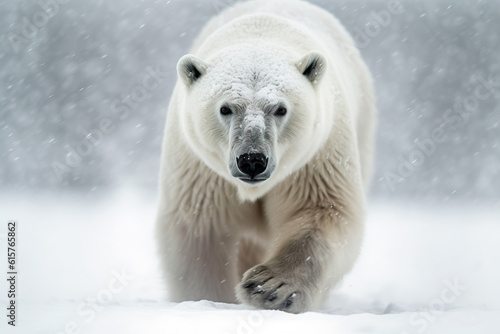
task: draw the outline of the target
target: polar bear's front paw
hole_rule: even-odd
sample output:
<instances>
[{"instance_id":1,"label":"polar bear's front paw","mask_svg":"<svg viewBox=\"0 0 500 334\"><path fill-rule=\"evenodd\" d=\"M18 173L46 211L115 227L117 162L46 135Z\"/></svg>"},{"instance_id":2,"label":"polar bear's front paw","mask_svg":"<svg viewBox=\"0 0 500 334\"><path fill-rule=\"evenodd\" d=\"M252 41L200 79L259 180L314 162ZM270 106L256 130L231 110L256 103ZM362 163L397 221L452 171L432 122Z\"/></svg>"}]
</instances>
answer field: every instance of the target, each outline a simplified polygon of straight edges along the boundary
<instances>
[{"instance_id":1,"label":"polar bear's front paw","mask_svg":"<svg viewBox=\"0 0 500 334\"><path fill-rule=\"evenodd\" d=\"M236 290L238 298L243 302L259 308L268 309L275 309L293 313L300 313L306 310L305 294L298 285L293 278L279 273L264 265L259 265L252 268L245 273L241 283L237 286Z\"/></svg>"}]
</instances>

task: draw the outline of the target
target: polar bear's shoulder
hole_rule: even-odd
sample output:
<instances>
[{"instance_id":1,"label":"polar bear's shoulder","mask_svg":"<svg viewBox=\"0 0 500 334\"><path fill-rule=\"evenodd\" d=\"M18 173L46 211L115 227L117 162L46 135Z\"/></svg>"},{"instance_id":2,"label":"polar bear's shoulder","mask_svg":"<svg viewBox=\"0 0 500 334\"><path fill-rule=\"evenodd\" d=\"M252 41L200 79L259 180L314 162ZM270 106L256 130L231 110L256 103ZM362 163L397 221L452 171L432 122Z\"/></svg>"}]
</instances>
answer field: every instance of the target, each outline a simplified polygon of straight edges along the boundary
<instances>
[{"instance_id":1,"label":"polar bear's shoulder","mask_svg":"<svg viewBox=\"0 0 500 334\"><path fill-rule=\"evenodd\" d=\"M263 13L255 13L238 17L209 33L197 42L198 45L196 53L202 56L205 54L211 54L229 45L240 44L265 44L263 43L271 44L277 48L285 46L287 48L293 45L303 45L304 41L311 40L312 34L308 32L308 29L302 26L297 22L292 21L275 14Z\"/></svg>"},{"instance_id":2,"label":"polar bear's shoulder","mask_svg":"<svg viewBox=\"0 0 500 334\"><path fill-rule=\"evenodd\" d=\"M295 0L258 0L241 3L224 11L210 20L194 43L192 51L194 52L200 49L202 45L204 50L218 49L219 44L243 41L253 39L262 41L263 36L269 41L279 44L284 43L288 45L301 45L306 41L318 41L321 45L333 37L337 40L351 40L342 25L329 13L318 7L303 1ZM307 49L315 46L305 45Z\"/></svg>"}]
</instances>

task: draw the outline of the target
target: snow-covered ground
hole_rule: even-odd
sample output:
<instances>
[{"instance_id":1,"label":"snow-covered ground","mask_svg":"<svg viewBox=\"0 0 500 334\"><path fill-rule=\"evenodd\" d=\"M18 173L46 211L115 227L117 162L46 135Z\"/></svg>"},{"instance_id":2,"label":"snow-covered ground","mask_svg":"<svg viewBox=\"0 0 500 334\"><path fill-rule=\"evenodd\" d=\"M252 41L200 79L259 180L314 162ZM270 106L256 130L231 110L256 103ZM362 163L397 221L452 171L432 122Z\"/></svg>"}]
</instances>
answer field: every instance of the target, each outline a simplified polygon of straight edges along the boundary
<instances>
[{"instance_id":1,"label":"snow-covered ground","mask_svg":"<svg viewBox=\"0 0 500 334\"><path fill-rule=\"evenodd\" d=\"M153 234L156 199L154 195L128 189L111 193L69 194L12 194L4 190L0 195L1 210L0 247L5 259L7 219L17 219L19 244L18 323L15 329L7 326L4 314L0 332L15 333L213 333L217 334L284 333L500 333L500 241L500 208L468 207L467 202L438 208L402 202L370 202L366 238L362 255L354 270L330 296L327 302L319 311L296 315L275 311L254 310L247 306L216 303L210 301L171 303L166 301L157 264ZM6 312L6 281L2 279L0 284L1 308Z\"/></svg>"},{"instance_id":2,"label":"snow-covered ground","mask_svg":"<svg viewBox=\"0 0 500 334\"><path fill-rule=\"evenodd\" d=\"M0 284L0 334L9 333L215 333L219 334L286 333L479 333L500 333L500 134L500 63L497 58L500 51L500 1L477 0L473 1L434 0L402 1L404 12L383 18L393 0L310 0L337 16L355 38L375 80L379 113L373 196L406 199L400 202L370 200L363 254L353 271L331 295L321 310L298 315L206 301L175 304L166 301L158 267L153 234L156 195L129 187L112 192L68 193L59 189L90 189L113 186L125 180L148 188L156 186L166 107L176 78L175 63L185 54L207 20L237 0L54 1L50 0L0 1L0 200L0 268L6 273L6 226L9 219L18 219L19 229L18 327L6 326L7 282L3 275ZM67 162L68 153L78 148L106 117L113 121L113 130L59 181L52 164ZM114 111L114 102L131 98L153 69L162 68L168 74L148 96L135 104L123 119ZM446 140L433 148L423 161L409 159L420 151L418 143L445 125L448 116L468 115L460 125L446 128ZM411 162L415 166L403 182L390 187L387 176ZM431 207L411 201L416 197L441 203L461 199L444 207ZM53 194L31 190L55 188ZM15 44L11 36L20 36Z\"/></svg>"}]
</instances>

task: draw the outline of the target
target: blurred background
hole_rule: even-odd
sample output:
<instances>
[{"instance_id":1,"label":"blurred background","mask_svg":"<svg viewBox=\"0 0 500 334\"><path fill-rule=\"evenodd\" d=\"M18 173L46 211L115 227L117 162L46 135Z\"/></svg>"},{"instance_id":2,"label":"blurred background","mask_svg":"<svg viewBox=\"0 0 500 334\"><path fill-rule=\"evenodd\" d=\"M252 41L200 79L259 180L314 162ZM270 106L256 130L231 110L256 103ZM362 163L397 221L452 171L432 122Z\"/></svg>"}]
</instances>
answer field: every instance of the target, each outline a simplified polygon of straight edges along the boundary
<instances>
[{"instance_id":1,"label":"blurred background","mask_svg":"<svg viewBox=\"0 0 500 334\"><path fill-rule=\"evenodd\" d=\"M229 0L204 1L184 0L45 0L17 1L0 0L0 225L0 248L6 250L8 219L17 219L19 324L16 333L61 333L74 323L86 333L124 333L155 332L204 333L235 333L240 318L256 314L245 306L206 302L167 303L159 266L154 225L161 144L168 103L177 77L175 69L178 59L187 52L202 26L213 16L237 1ZM352 329L349 333L421 333L424 324L429 333L462 333L464 326L476 326L472 333L498 333L499 310L500 271L498 267L500 224L500 1L472 0L467 1L437 0L406 1L382 0L313 0L339 18L353 36L373 75L378 101L375 172L371 188L363 252L354 269L330 296L320 312L295 316L268 311L264 327L275 324L282 332L285 324L291 329L318 327L318 317L324 320L325 334L340 325ZM451 303L448 299L439 313L428 313L451 281L464 288ZM111 294L107 289L119 272L133 277L121 292ZM98 312L91 318L87 302L98 299ZM4 311L9 302L3 291L0 304ZM0 290L7 291L7 280L0 280Z\"/></svg>"},{"instance_id":2,"label":"blurred background","mask_svg":"<svg viewBox=\"0 0 500 334\"><path fill-rule=\"evenodd\" d=\"M76 1L0 1L0 187L15 191L75 190L82 192L128 185L156 193L162 136L168 101L177 78L175 68L177 60L188 51L191 43L208 19L236 1L152 1ZM377 133L376 171L371 190L371 198L414 199L435 203L457 200L500 206L500 60L500 1L463 1L439 0L413 1L311 0L336 15L354 37L373 75L378 99L379 121Z\"/></svg>"}]
</instances>

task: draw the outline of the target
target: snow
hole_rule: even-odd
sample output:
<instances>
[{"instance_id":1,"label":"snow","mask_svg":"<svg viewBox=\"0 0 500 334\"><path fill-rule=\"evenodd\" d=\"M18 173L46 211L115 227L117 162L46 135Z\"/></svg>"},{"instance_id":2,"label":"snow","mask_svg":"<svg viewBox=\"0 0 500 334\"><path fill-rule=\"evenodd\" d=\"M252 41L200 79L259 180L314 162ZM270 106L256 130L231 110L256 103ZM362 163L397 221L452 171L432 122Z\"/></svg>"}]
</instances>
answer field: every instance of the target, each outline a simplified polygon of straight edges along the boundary
<instances>
[{"instance_id":1,"label":"snow","mask_svg":"<svg viewBox=\"0 0 500 334\"><path fill-rule=\"evenodd\" d=\"M294 65L288 64L289 60L279 51L270 49L267 44L254 43L250 46L244 45L217 51L217 56L209 57L210 66L204 79L206 87L212 87L205 93L201 92L201 101L211 101L215 98L227 98L247 106L251 102L267 105L276 105L282 101L285 93L297 92L299 88L294 79L297 75L297 71Z\"/></svg>"},{"instance_id":2,"label":"snow","mask_svg":"<svg viewBox=\"0 0 500 334\"><path fill-rule=\"evenodd\" d=\"M263 133L265 130L265 113L259 110L250 110L246 112L243 122L245 125L244 132L247 133L252 133L255 131L260 131Z\"/></svg>"},{"instance_id":3,"label":"snow","mask_svg":"<svg viewBox=\"0 0 500 334\"><path fill-rule=\"evenodd\" d=\"M132 178L140 186L156 187L166 108L177 76L175 66L180 57L188 53L193 42L203 26L211 17L237 1L165 0L124 1L112 0L62 1L56 13L32 36L23 36L26 20L34 23L33 16L43 14L42 6L54 0L0 1L0 76L3 83L0 87L0 184L21 189L32 187L101 189ZM372 194L389 198L418 196L436 202L458 198L499 205L500 191L500 138L498 129L500 110L500 38L499 1L475 1L441 0L399 1L401 9L388 16L387 11L394 2L386 0L310 0L336 16L353 36L374 77L378 110L377 152ZM113 127L98 145L75 166L67 165L68 148L75 151L93 129L99 129L100 121L109 118ZM411 158L413 152L419 152L414 139L427 139L443 125L446 139L421 163ZM388 184L387 172L397 173L403 161L415 163L412 174L393 187ZM147 97L138 99L144 80L152 85L150 68L156 68L157 88L147 91ZM53 163L61 163L69 168L60 180L56 175ZM214 93L229 88L219 82L214 88ZM22 38L15 44L9 38L13 33ZM282 89L277 79L276 93ZM445 121L445 114L454 121ZM345 44L346 52L353 51ZM460 120L462 114L470 115Z\"/></svg>"},{"instance_id":4,"label":"snow","mask_svg":"<svg viewBox=\"0 0 500 334\"><path fill-rule=\"evenodd\" d=\"M352 271L318 311L295 315L278 311L256 310L248 306L219 303L208 301L173 303L166 301L155 251L154 224L156 197L149 192L124 187L113 192L67 193L23 193L2 191L0 220L17 219L19 223L19 293L18 326L15 330L8 328L7 333L70 333L76 328L82 333L268 333L274 332L299 333L309 332L320 333L497 333L500 326L500 297L498 257L500 246L498 242L500 209L457 203L435 208L406 202L370 202L365 241L361 257ZM1 249L5 249L5 223L0 230ZM5 310L6 300L2 292L1 308ZM1 280L0 291L6 291L5 281ZM0 326L6 327L4 319Z\"/></svg>"},{"instance_id":5,"label":"snow","mask_svg":"<svg viewBox=\"0 0 500 334\"><path fill-rule=\"evenodd\" d=\"M374 182L371 195L379 200L370 202L364 250L355 268L318 311L298 315L206 301L175 304L166 301L155 252L153 229L156 206L155 190L167 105L176 77L175 64L188 50L201 28L212 16L236 1L165 0L123 1L62 1L56 12L30 36L23 36L27 21L33 25L35 15L43 15L43 6L55 1L0 1L0 91L0 253L5 254L5 224L9 218L19 220L19 326L15 329L7 328L2 314L0 333L271 333L499 333L500 324L499 307L500 201L500 138L498 130L500 121L500 45L498 1L459 2L427 0L402 2L403 12L389 16L390 22L374 30L374 22L389 19L383 14L391 2L386 0L312 0L337 16L353 36L374 77L379 111ZM212 94L227 90L250 99L272 98L271 105L279 102L282 81L274 68L266 80L273 87L250 96L251 73L246 73L237 60L232 60L241 77L241 86L230 87L215 82ZM430 140L437 129L444 129L446 139L431 149L422 149L418 143ZM387 173L402 174L399 170L412 164L414 168L399 183L388 183ZM0 308L6 310L6 279L0 280ZM53 163L65 165L68 171L59 180ZM91 147L91 152L75 159L77 150ZM134 277L122 285L117 278ZM23 38L13 44L12 33ZM127 181L135 187L116 187Z\"/></svg>"}]
</instances>

